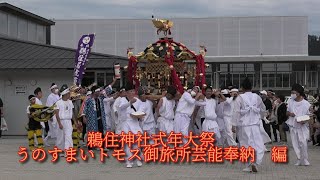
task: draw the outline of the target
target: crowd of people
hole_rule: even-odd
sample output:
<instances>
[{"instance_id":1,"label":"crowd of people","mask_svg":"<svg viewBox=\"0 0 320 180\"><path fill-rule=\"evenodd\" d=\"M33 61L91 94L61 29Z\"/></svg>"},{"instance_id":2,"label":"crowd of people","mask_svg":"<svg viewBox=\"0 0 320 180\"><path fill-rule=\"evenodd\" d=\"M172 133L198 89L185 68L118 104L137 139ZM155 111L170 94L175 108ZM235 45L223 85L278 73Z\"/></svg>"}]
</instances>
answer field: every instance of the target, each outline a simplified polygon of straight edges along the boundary
<instances>
[{"instance_id":1,"label":"crowd of people","mask_svg":"<svg viewBox=\"0 0 320 180\"><path fill-rule=\"evenodd\" d=\"M30 105L26 110L29 118L28 129L28 136L30 149L34 149L36 143L37 147L50 146L48 139L54 137L57 148L65 150L74 147L80 147L80 138L86 147L85 139L88 132L100 132L104 135L108 130L118 134L131 132L135 134L139 132L147 132L150 136L160 131L170 134L172 131L187 136L191 130L198 135L202 132L214 132L217 146L241 146L254 148L256 152L256 162L248 163L244 171L257 172L259 164L261 165L264 154L268 150L264 144L271 143L272 134L275 142L287 143L287 131L290 132L292 144L298 160L296 165L309 165L307 149L307 141L313 139L315 146L319 140L319 124L318 119L320 118L318 96L314 98L299 84L293 85L290 99L285 103L285 96L276 94L271 90L253 93L251 81L247 78L242 82L240 90L231 86L225 89L219 90L207 86L203 91L197 86L186 89L181 95L174 86L170 86L160 95L152 95L143 87L138 87L137 93L133 85L128 85L115 92L112 87L117 80L115 79L111 84L104 87L93 86L88 88L73 86L69 88L65 85L61 86L60 91L57 85L53 83L50 88L51 92L47 99L46 105L51 106L55 104L55 115L46 123L41 123L34 120L29 110L32 104L41 104L42 92L39 87L28 98ZM130 150L138 147L125 145L124 150L129 158L132 154ZM311 117L309 121L297 122L297 118L306 115ZM133 162L126 158L126 166L129 168L133 167ZM143 112L144 115L135 116L133 112ZM142 166L142 161L136 160L137 166ZM76 93L80 95L76 97L71 94ZM185 144L187 139L182 139ZM278 139L278 131L280 135Z\"/></svg>"}]
</instances>

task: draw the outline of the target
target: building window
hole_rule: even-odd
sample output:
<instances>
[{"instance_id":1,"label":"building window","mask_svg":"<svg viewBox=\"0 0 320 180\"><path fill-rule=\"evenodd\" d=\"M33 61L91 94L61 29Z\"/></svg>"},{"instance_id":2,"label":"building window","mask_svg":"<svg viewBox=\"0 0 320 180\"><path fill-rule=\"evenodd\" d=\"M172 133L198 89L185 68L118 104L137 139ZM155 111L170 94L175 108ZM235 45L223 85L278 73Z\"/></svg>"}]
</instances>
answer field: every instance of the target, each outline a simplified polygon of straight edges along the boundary
<instances>
[{"instance_id":1,"label":"building window","mask_svg":"<svg viewBox=\"0 0 320 180\"><path fill-rule=\"evenodd\" d=\"M230 64L230 71L233 72L244 72L245 70L245 64Z\"/></svg>"},{"instance_id":2,"label":"building window","mask_svg":"<svg viewBox=\"0 0 320 180\"><path fill-rule=\"evenodd\" d=\"M292 64L290 63L277 63L276 65L275 63L277 70L275 71L280 72L291 72L292 70Z\"/></svg>"},{"instance_id":3,"label":"building window","mask_svg":"<svg viewBox=\"0 0 320 180\"><path fill-rule=\"evenodd\" d=\"M220 64L220 71L223 72L227 72L228 70L228 64Z\"/></svg>"},{"instance_id":4,"label":"building window","mask_svg":"<svg viewBox=\"0 0 320 180\"><path fill-rule=\"evenodd\" d=\"M283 81L282 78L283 80L283 74L275 74L276 80L276 87L283 87L283 83L282 85Z\"/></svg>"},{"instance_id":5,"label":"building window","mask_svg":"<svg viewBox=\"0 0 320 180\"><path fill-rule=\"evenodd\" d=\"M283 74L283 87L290 87L290 83L291 85L290 80L290 75L288 74Z\"/></svg>"},{"instance_id":6,"label":"building window","mask_svg":"<svg viewBox=\"0 0 320 180\"><path fill-rule=\"evenodd\" d=\"M276 71L276 69L275 64L271 63L266 63L268 64L263 63L265 64L262 64L262 71L267 72L272 72Z\"/></svg>"}]
</instances>

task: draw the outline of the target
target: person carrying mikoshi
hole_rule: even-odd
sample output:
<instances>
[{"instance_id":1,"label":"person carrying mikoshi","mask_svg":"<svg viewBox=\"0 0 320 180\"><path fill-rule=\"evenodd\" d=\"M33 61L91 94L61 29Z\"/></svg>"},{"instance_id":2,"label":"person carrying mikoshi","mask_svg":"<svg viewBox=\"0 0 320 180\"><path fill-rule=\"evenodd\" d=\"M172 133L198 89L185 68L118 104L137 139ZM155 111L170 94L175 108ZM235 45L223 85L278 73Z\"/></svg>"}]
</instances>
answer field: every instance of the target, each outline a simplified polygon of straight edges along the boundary
<instances>
[{"instance_id":1,"label":"person carrying mikoshi","mask_svg":"<svg viewBox=\"0 0 320 180\"><path fill-rule=\"evenodd\" d=\"M34 150L35 149L34 140L34 135L36 135L37 140L38 144L38 148L43 148L44 144L43 146L42 131L42 127L40 123L40 122L34 120L32 116L32 113L34 112L30 112L31 106L35 104L36 102L36 97L33 95L29 95L28 99L30 103L27 108L27 113L29 121L28 124L28 136L29 146L30 150Z\"/></svg>"},{"instance_id":2,"label":"person carrying mikoshi","mask_svg":"<svg viewBox=\"0 0 320 180\"><path fill-rule=\"evenodd\" d=\"M127 96L122 98L121 99L118 109L120 120L123 123L119 126L121 127L121 132L126 133L126 134L130 132L134 134L143 133L143 131L140 126L139 121L139 119L143 119L143 115L142 117L134 116L134 113L141 109L139 106L142 105L138 102L138 98L136 96L134 87L132 84L128 84L126 88L126 92ZM138 149L137 144L132 145L131 148L126 144L124 147L124 150L126 154L126 162L127 168L132 168L133 166L133 160L129 160L129 159L132 155L132 149ZM138 167L142 167L142 162L139 160L136 161Z\"/></svg>"},{"instance_id":3,"label":"person carrying mikoshi","mask_svg":"<svg viewBox=\"0 0 320 180\"><path fill-rule=\"evenodd\" d=\"M196 105L199 105L204 102L200 102L199 100L202 99L203 101L204 97L203 94L199 92L199 88L197 87L193 87L192 90L190 89L184 92L179 100L176 110L176 113L174 119L174 132L177 133L182 133L184 137L189 135L188 129L189 131L189 126L191 121L191 117L194 111ZM188 140L184 138L182 143L186 144Z\"/></svg>"},{"instance_id":4,"label":"person carrying mikoshi","mask_svg":"<svg viewBox=\"0 0 320 180\"><path fill-rule=\"evenodd\" d=\"M174 120L174 115L175 117L174 111L176 103L174 98L177 92L175 88L176 87L170 86L167 88L167 92L165 96L166 97L162 97L159 102L156 109L156 113L158 116L157 122L158 122L159 131L166 132L164 133L170 134L172 130L173 132Z\"/></svg>"},{"instance_id":5,"label":"person carrying mikoshi","mask_svg":"<svg viewBox=\"0 0 320 180\"><path fill-rule=\"evenodd\" d=\"M217 121L217 116L216 111L218 103L218 100L214 97L217 96L213 93L212 88L213 87L206 87L205 92L205 97L204 116L205 120L203 121L202 128L202 132L214 132L215 134L215 138L217 141L215 142L219 142L221 137L220 131L219 128Z\"/></svg>"},{"instance_id":6,"label":"person carrying mikoshi","mask_svg":"<svg viewBox=\"0 0 320 180\"><path fill-rule=\"evenodd\" d=\"M72 119L77 127L77 122L74 117L73 114L73 109L74 107L72 102L70 99L70 91L67 85L63 85L60 90L60 91L62 98L56 103L55 112L55 113L59 128L57 134L57 147L62 150L68 150L68 149L73 147L72 134L73 130L72 123Z\"/></svg>"}]
</instances>

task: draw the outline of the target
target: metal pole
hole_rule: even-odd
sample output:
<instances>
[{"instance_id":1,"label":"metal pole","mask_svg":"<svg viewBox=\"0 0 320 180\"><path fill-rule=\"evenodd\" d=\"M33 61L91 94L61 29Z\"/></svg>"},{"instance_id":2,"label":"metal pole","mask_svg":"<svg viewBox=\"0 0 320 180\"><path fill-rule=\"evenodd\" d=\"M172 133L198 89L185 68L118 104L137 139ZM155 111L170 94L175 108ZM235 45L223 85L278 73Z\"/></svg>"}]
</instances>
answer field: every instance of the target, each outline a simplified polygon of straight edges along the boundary
<instances>
[{"instance_id":1,"label":"metal pole","mask_svg":"<svg viewBox=\"0 0 320 180\"><path fill-rule=\"evenodd\" d=\"M262 91L262 63L260 63L260 67L259 71L260 77L260 91Z\"/></svg>"},{"instance_id":2,"label":"metal pole","mask_svg":"<svg viewBox=\"0 0 320 180\"><path fill-rule=\"evenodd\" d=\"M305 72L304 77L305 75L304 80L304 85L307 86L307 67L306 62L304 63L305 67Z\"/></svg>"}]
</instances>

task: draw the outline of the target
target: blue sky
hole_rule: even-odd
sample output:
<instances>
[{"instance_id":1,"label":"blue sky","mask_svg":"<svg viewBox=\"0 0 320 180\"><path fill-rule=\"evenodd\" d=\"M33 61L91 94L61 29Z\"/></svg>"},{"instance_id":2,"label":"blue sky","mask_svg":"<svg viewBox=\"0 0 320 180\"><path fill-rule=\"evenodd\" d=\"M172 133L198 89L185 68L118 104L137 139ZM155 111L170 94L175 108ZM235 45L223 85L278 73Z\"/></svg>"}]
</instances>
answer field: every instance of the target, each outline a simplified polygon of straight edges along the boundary
<instances>
[{"instance_id":1,"label":"blue sky","mask_svg":"<svg viewBox=\"0 0 320 180\"><path fill-rule=\"evenodd\" d=\"M118 19L125 18L150 18L152 14L158 17L202 17L237 16L299 16L301 15L309 17L309 33L314 34L320 34L320 0L7 0L1 2L7 2L14 5L31 12L49 19L109 19L114 18Z\"/></svg>"}]
</instances>

